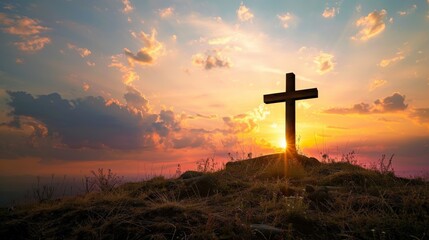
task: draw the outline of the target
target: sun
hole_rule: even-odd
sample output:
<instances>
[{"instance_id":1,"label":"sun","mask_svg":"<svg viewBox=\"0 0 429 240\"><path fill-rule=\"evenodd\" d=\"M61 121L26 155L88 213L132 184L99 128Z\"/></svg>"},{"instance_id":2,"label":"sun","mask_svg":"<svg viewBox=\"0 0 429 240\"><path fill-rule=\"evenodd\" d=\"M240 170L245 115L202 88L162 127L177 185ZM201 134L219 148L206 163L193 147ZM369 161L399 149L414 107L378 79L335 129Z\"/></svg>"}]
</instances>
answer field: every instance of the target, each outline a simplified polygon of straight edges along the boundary
<instances>
[{"instance_id":1,"label":"sun","mask_svg":"<svg viewBox=\"0 0 429 240\"><path fill-rule=\"evenodd\" d=\"M286 149L287 145L286 141L284 140L286 139L280 139L278 143L278 146L283 149Z\"/></svg>"}]
</instances>

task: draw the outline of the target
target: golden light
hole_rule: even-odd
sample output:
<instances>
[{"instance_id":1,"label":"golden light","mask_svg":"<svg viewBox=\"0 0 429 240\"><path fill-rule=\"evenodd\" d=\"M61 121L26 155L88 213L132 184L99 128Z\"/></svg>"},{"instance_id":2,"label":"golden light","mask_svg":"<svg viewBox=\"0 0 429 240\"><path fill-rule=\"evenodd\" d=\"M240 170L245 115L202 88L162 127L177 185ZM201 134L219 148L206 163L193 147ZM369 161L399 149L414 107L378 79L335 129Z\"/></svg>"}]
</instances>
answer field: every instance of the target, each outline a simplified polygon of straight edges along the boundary
<instances>
[{"instance_id":1,"label":"golden light","mask_svg":"<svg viewBox=\"0 0 429 240\"><path fill-rule=\"evenodd\" d=\"M278 144L280 148L285 149L286 149L287 145L286 141L284 140L286 139L280 139Z\"/></svg>"}]
</instances>

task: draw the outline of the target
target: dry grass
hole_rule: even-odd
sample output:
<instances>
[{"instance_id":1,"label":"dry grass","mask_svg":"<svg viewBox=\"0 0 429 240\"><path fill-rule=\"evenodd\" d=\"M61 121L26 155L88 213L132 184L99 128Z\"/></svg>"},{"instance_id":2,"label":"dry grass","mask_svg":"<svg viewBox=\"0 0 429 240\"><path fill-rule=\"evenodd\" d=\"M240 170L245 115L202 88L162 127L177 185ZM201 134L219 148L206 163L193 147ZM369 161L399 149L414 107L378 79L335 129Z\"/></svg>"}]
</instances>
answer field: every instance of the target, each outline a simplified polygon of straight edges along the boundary
<instances>
[{"instance_id":1,"label":"dry grass","mask_svg":"<svg viewBox=\"0 0 429 240\"><path fill-rule=\"evenodd\" d=\"M14 211L2 209L0 215L0 236L4 239L215 239L425 239L429 233L429 184L423 181L398 178L391 173L364 169L346 162L340 163L317 163L308 158L300 157L285 165L283 155L271 155L228 164L224 170L205 174L185 173L178 179L166 179L162 177L156 177L150 180L136 183L126 183L107 192L93 192L82 196L15 207Z\"/></svg>"}]
</instances>

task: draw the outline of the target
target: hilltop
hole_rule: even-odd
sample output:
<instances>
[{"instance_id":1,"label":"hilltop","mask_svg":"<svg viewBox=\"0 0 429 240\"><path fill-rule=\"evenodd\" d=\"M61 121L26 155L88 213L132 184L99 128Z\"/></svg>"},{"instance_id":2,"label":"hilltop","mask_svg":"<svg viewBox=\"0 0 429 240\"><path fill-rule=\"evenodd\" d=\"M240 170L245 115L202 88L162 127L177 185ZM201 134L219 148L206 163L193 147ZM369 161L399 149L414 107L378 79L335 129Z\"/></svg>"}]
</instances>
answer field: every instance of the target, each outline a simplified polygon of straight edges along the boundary
<instances>
[{"instance_id":1,"label":"hilltop","mask_svg":"<svg viewBox=\"0 0 429 240\"><path fill-rule=\"evenodd\" d=\"M381 169L369 170L347 162L322 163L315 159L300 155L294 159L285 160L284 154L273 154L261 157L227 163L224 169L214 172L187 171L177 178L171 179L156 177L147 181L123 184L118 187L100 192L92 192L81 196L66 198L19 206L14 209L2 209L0 215L0 236L4 239L422 239L429 234L429 183L419 179L408 179L397 177L392 172Z\"/></svg>"}]
</instances>

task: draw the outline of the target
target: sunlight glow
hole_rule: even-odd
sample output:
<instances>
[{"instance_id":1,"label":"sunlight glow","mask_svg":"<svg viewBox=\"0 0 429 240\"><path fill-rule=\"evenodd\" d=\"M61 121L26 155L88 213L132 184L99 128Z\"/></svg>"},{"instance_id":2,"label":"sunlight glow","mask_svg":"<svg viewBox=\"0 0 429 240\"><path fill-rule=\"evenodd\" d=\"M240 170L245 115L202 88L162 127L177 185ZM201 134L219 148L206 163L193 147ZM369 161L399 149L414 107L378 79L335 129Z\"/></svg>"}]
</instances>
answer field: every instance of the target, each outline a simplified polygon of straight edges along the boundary
<instances>
[{"instance_id":1,"label":"sunlight glow","mask_svg":"<svg viewBox=\"0 0 429 240\"><path fill-rule=\"evenodd\" d=\"M278 143L279 147L283 149L286 149L287 145L286 141L284 140L286 139L280 139Z\"/></svg>"}]
</instances>

